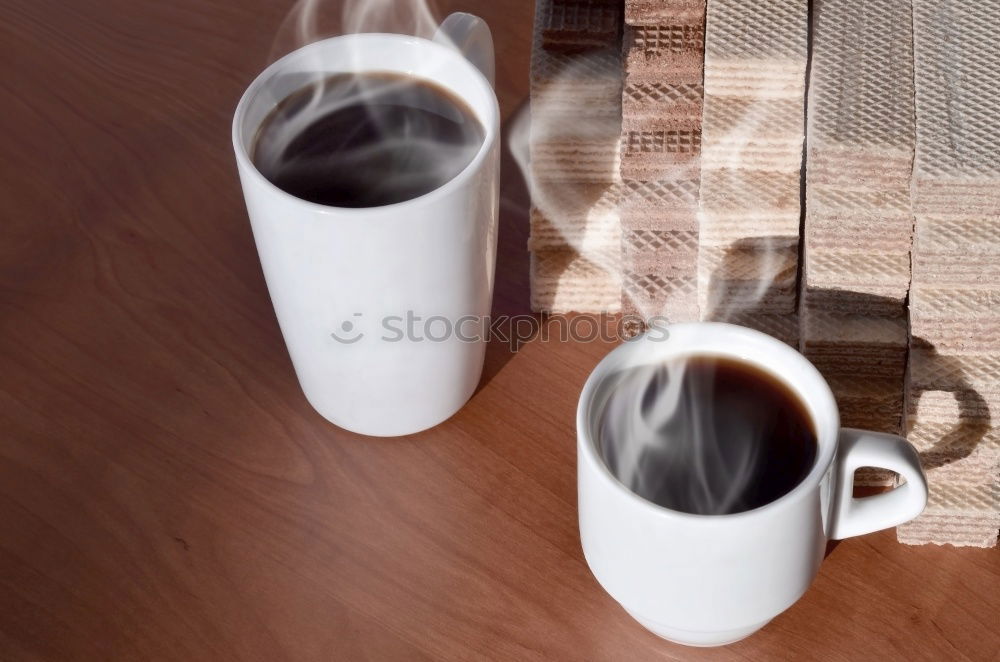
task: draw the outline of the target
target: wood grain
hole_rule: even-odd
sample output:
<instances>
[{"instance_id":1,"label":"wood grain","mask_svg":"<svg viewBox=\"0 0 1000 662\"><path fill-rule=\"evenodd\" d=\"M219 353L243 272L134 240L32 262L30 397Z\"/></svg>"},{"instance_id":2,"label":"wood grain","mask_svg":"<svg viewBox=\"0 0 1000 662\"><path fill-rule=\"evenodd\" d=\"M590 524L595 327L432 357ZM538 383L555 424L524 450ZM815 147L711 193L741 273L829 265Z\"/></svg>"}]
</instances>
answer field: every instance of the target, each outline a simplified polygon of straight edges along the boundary
<instances>
[{"instance_id":1,"label":"wood grain","mask_svg":"<svg viewBox=\"0 0 1000 662\"><path fill-rule=\"evenodd\" d=\"M291 3L259 0L69 3L52 0L1 0L0 26L3 240L0 245L0 652L1 660L836 660L877 659L990 660L1000 651L1000 552L987 550L899 546L890 531L844 542L833 549L814 586L800 602L751 639L719 650L691 650L660 641L633 622L595 582L582 559L577 534L573 413L581 382L611 344L533 340L512 354L500 342L490 348L484 382L469 404L449 422L420 435L387 441L357 437L325 423L301 397L261 277L230 150L229 121L238 96L269 58L272 39ZM491 22L500 54L497 91L507 120L525 103L532 3L527 0L465 4ZM505 159L496 311L527 313L526 192L509 158Z\"/></svg>"}]
</instances>

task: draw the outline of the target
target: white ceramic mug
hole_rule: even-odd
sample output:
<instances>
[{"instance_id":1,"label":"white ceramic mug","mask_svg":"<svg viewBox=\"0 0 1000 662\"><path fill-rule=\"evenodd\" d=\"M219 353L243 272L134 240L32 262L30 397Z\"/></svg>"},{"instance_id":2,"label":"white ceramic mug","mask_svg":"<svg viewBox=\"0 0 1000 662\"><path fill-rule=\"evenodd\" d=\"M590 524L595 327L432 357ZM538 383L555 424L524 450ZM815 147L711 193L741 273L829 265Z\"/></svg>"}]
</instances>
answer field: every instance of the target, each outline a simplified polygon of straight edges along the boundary
<instances>
[{"instance_id":1,"label":"white ceramic mug","mask_svg":"<svg viewBox=\"0 0 1000 662\"><path fill-rule=\"evenodd\" d=\"M842 428L832 391L815 367L794 349L769 336L743 327L717 323L689 323L657 328L616 348L597 365L583 388L577 412L579 525L584 556L602 587L645 627L664 638L683 644L701 646L724 645L748 636L794 603L809 587L823 558L827 540L845 538L894 526L916 517L926 505L927 487L915 449L899 436ZM750 363L783 380L806 406L817 433L818 451L809 474L787 494L761 507L732 515L696 515L670 510L637 496L611 474L598 448L599 419L620 371L692 355L729 357ZM865 465L900 472L906 483L886 493L859 499L852 496L854 470Z\"/></svg>"},{"instance_id":2,"label":"white ceramic mug","mask_svg":"<svg viewBox=\"0 0 1000 662\"><path fill-rule=\"evenodd\" d=\"M248 88L235 110L232 137L244 195L270 297L301 387L312 406L332 423L368 435L391 436L417 432L449 418L474 392L484 363L485 335L476 331L490 313L495 263L499 179L499 107L492 87L494 46L486 23L468 14L454 14L443 23L438 41L393 34L353 34L326 39L298 49L269 66ZM401 203L369 208L335 208L301 200L273 186L252 164L250 152L258 127L279 101L323 76L343 72L396 72L432 81L462 98L481 123L486 137L471 163L458 175L432 192ZM415 333L405 326L418 317Z\"/></svg>"}]
</instances>

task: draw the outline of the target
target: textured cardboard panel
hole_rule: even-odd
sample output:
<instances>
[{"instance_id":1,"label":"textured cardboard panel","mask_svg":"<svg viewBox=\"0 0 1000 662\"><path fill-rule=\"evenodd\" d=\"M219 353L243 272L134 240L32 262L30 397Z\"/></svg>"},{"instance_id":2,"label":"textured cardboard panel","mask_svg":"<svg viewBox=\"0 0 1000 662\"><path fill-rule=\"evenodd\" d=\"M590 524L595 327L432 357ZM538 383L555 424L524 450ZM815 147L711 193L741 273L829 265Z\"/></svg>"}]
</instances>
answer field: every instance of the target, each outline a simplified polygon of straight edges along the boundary
<instances>
[{"instance_id":1,"label":"textured cardboard panel","mask_svg":"<svg viewBox=\"0 0 1000 662\"><path fill-rule=\"evenodd\" d=\"M703 319L730 320L791 314L796 311L800 202L800 180L806 59L807 5L806 1L745 3L734 0L713 0L708 4L705 46L705 90L699 211L700 230L698 297Z\"/></svg>"},{"instance_id":2,"label":"textured cardboard panel","mask_svg":"<svg viewBox=\"0 0 1000 662\"><path fill-rule=\"evenodd\" d=\"M996 420L1000 407L1000 365L995 358L1000 341L1000 208L1000 112L995 102L1000 90L1000 58L996 57L995 35L1000 25L1000 3L992 1L972 4L950 0L915 0L913 26L917 139L913 183L915 223L910 311L912 337L908 417L909 438L920 450L929 477L937 484L962 493L986 482L996 486L1000 472L1000 426ZM995 545L1000 508L995 498L988 504L979 503L973 515L958 511L954 503L935 504L922 519L900 529L901 541Z\"/></svg>"},{"instance_id":3,"label":"textured cardboard panel","mask_svg":"<svg viewBox=\"0 0 1000 662\"><path fill-rule=\"evenodd\" d=\"M957 456L967 454L971 448L984 448L1000 449L1000 427L994 423L992 411L1000 404L1000 397L994 393L985 393L969 388L953 388L949 390L926 389L913 385L908 398L907 437L921 452L932 452Z\"/></svg>"},{"instance_id":4,"label":"textured cardboard panel","mask_svg":"<svg viewBox=\"0 0 1000 662\"><path fill-rule=\"evenodd\" d=\"M905 0L861 4L847 0L816 0L814 6L807 131L806 210L803 281L802 351L829 381L840 409L843 425L893 433L902 433L908 336L905 305L910 282L910 255L913 220L909 188L915 142L909 2ZM890 471L867 469L855 475L857 485L888 485L895 477Z\"/></svg>"},{"instance_id":5,"label":"textured cardboard panel","mask_svg":"<svg viewBox=\"0 0 1000 662\"><path fill-rule=\"evenodd\" d=\"M911 9L909 0L888 0L861 3L850 0L814 0L812 57L809 104L809 146L820 152L831 152L834 157L839 149L878 158L899 156L912 161L915 137Z\"/></svg>"},{"instance_id":6,"label":"textured cardboard panel","mask_svg":"<svg viewBox=\"0 0 1000 662\"><path fill-rule=\"evenodd\" d=\"M810 295L816 289L856 292L904 302L909 288L912 217L909 188L915 143L912 35L910 0L889 0L879 3L859 3L848 0L818 0L814 4L813 42L809 92L805 269L804 287L807 323L812 310L828 310L830 297L815 302ZM872 238L889 234L891 241L871 242Z\"/></svg>"},{"instance_id":7,"label":"textured cardboard panel","mask_svg":"<svg viewBox=\"0 0 1000 662\"><path fill-rule=\"evenodd\" d=\"M620 305L621 280L617 270L606 268L582 256L572 249L564 248L553 250L536 250L531 255L531 308L537 312L564 313L578 311L598 311L617 312ZM606 256L594 256L600 261L609 263L617 252L617 246L610 247Z\"/></svg>"},{"instance_id":8,"label":"textured cardboard panel","mask_svg":"<svg viewBox=\"0 0 1000 662\"><path fill-rule=\"evenodd\" d=\"M735 61L750 61L763 58L801 63L804 71L807 43L807 3L803 0L760 0L750 3L739 0L713 0L709 3L707 21L706 58L723 58Z\"/></svg>"},{"instance_id":9,"label":"textured cardboard panel","mask_svg":"<svg viewBox=\"0 0 1000 662\"><path fill-rule=\"evenodd\" d=\"M536 182L573 182L592 184L613 183L618 176L617 141L602 139L567 138L559 141L533 143L531 147L531 169Z\"/></svg>"},{"instance_id":10,"label":"textured cardboard panel","mask_svg":"<svg viewBox=\"0 0 1000 662\"><path fill-rule=\"evenodd\" d=\"M1000 199L1000 152L997 148L997 137L1000 133L1000 111L995 101L1000 95L1000 60L995 55L996 32L1000 22L1000 3L991 1L970 3L959 0L913 0L916 109L918 142L915 169L917 211L933 213L938 205L944 213L952 213L955 207L945 199L934 201L923 197L924 183L985 184L982 193L993 200Z\"/></svg>"},{"instance_id":11,"label":"textured cardboard panel","mask_svg":"<svg viewBox=\"0 0 1000 662\"><path fill-rule=\"evenodd\" d=\"M624 194L619 173L622 74L621 31L621 3L602 0L538 0L531 61L530 160L533 206L531 213L528 247L532 254L530 275L532 308L537 311L562 312L597 312L618 310L620 303L620 209Z\"/></svg>"},{"instance_id":12,"label":"textured cardboard panel","mask_svg":"<svg viewBox=\"0 0 1000 662\"><path fill-rule=\"evenodd\" d=\"M674 83L658 81L636 81L630 80L623 90L622 97L622 116L635 125L660 123L666 117L697 118L699 127L703 101L703 87L700 82L684 83Z\"/></svg>"},{"instance_id":13,"label":"textured cardboard panel","mask_svg":"<svg viewBox=\"0 0 1000 662\"><path fill-rule=\"evenodd\" d=\"M698 245L697 202L700 174L703 52L704 46L704 2L628 3L625 11L635 19L650 10L649 16L625 28L621 174L630 191L623 204L621 253L623 274L622 307L626 313L643 318L662 315L673 321L698 320L696 273Z\"/></svg>"},{"instance_id":14,"label":"textured cardboard panel","mask_svg":"<svg viewBox=\"0 0 1000 662\"><path fill-rule=\"evenodd\" d=\"M908 544L949 544L957 546L991 547L995 545L1000 527L1000 486L995 469L986 481L978 482L943 470L939 473L928 473L929 498L927 507L922 515L911 522L902 525L896 530L899 541Z\"/></svg>"},{"instance_id":15,"label":"textured cardboard panel","mask_svg":"<svg viewBox=\"0 0 1000 662\"><path fill-rule=\"evenodd\" d=\"M690 230L664 230L626 229L622 228L622 259L638 273L658 273L667 274L672 272L691 274L696 270L698 249L697 236L697 227Z\"/></svg>"},{"instance_id":16,"label":"textured cardboard panel","mask_svg":"<svg viewBox=\"0 0 1000 662\"><path fill-rule=\"evenodd\" d=\"M624 0L624 17L627 24L637 26L678 25L703 23L705 10L705 0Z\"/></svg>"},{"instance_id":17,"label":"textured cardboard panel","mask_svg":"<svg viewBox=\"0 0 1000 662\"><path fill-rule=\"evenodd\" d=\"M600 48L615 40L621 28L622 20L622 12L620 0L549 0L537 3L536 18L542 47L548 50L559 51L577 51L592 48Z\"/></svg>"},{"instance_id":18,"label":"textured cardboard panel","mask_svg":"<svg viewBox=\"0 0 1000 662\"><path fill-rule=\"evenodd\" d=\"M527 247L532 251L571 247L584 255L604 252L609 247L618 245L621 234L620 222L617 211L604 213L590 212L575 217L569 214L563 215L554 221L537 208L532 208L530 215L530 234Z\"/></svg>"},{"instance_id":19,"label":"textured cardboard panel","mask_svg":"<svg viewBox=\"0 0 1000 662\"><path fill-rule=\"evenodd\" d=\"M622 300L628 302L628 309L623 304L623 309L646 320L658 316L665 317L672 322L697 320L698 314L695 298L696 292L696 278L691 273L671 275L650 274L625 271L622 277Z\"/></svg>"}]
</instances>

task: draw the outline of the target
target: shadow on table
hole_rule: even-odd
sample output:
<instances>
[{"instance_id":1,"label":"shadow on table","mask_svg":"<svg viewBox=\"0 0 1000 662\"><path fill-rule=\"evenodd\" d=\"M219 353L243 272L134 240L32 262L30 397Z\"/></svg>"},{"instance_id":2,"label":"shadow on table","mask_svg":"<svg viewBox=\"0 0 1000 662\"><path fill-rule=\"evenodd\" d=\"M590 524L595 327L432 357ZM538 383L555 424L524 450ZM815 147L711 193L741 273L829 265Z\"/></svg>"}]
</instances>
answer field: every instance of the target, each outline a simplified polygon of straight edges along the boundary
<instances>
[{"instance_id":1,"label":"shadow on table","mask_svg":"<svg viewBox=\"0 0 1000 662\"><path fill-rule=\"evenodd\" d=\"M529 297L529 255L527 249L531 198L528 187L510 150L510 126L502 130L501 171L497 249L493 299L491 313L493 321L508 317L530 314ZM500 335L491 335L487 347L483 372L477 391L482 389L514 357L517 347L512 347L509 340ZM527 100L511 116L516 117L527 110Z\"/></svg>"}]
</instances>

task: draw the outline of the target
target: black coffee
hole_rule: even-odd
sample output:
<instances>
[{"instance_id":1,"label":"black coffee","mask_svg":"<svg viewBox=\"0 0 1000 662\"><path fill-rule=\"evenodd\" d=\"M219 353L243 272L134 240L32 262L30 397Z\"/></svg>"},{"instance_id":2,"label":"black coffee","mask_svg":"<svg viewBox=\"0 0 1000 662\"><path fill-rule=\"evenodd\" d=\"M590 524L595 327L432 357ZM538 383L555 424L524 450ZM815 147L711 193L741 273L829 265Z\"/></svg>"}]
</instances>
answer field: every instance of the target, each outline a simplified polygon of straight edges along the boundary
<instances>
[{"instance_id":1,"label":"black coffee","mask_svg":"<svg viewBox=\"0 0 1000 662\"><path fill-rule=\"evenodd\" d=\"M610 471L634 493L665 508L696 514L729 514L754 509L778 499L799 484L811 469L817 454L816 431L805 406L787 385L771 374L745 362L720 357L694 356L668 364L635 368L620 373L600 419L599 449Z\"/></svg>"},{"instance_id":2,"label":"black coffee","mask_svg":"<svg viewBox=\"0 0 1000 662\"><path fill-rule=\"evenodd\" d=\"M465 103L443 87L429 81L400 74L380 72L360 74L339 74L303 88L283 100L261 124L250 155L257 169L277 187L304 200L337 207L373 207L405 201L430 192L456 176L471 162L482 144L485 135L483 127Z\"/></svg>"}]
</instances>

